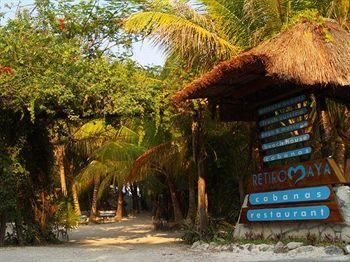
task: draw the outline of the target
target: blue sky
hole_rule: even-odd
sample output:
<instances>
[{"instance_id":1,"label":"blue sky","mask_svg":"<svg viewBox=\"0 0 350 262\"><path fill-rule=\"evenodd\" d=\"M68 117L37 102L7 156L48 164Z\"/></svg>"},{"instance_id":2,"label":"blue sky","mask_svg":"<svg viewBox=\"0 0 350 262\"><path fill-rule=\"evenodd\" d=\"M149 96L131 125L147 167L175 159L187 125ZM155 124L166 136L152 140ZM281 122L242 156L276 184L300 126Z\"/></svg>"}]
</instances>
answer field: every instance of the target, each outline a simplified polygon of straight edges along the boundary
<instances>
[{"instance_id":1,"label":"blue sky","mask_svg":"<svg viewBox=\"0 0 350 262\"><path fill-rule=\"evenodd\" d=\"M146 41L135 43L133 46L133 54L132 58L144 66L151 65L163 65L165 60L164 56L163 56L161 51L159 49L152 46L149 41L145 40ZM3 11L3 6L6 4L17 4L19 1L15 0L16 1L6 0L0 0L0 10ZM24 5L28 5L32 4L35 0L20 0L20 5L22 6ZM7 13L7 17L10 17L14 15L13 11L12 13Z\"/></svg>"}]
</instances>

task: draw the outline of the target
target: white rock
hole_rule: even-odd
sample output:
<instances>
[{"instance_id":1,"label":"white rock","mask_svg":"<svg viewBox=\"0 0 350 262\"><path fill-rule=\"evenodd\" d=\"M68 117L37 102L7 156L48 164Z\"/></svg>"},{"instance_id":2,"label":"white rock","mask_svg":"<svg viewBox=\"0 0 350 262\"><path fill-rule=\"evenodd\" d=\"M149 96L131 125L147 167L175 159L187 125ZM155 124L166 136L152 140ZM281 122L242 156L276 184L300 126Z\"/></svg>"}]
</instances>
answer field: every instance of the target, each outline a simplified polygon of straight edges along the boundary
<instances>
[{"instance_id":1,"label":"white rock","mask_svg":"<svg viewBox=\"0 0 350 262\"><path fill-rule=\"evenodd\" d=\"M341 185L343 186L337 186L334 188L335 192L336 195L338 199L338 204L339 202L343 215L343 216L346 222L350 222L350 188L349 186L345 186Z\"/></svg>"},{"instance_id":2,"label":"white rock","mask_svg":"<svg viewBox=\"0 0 350 262\"><path fill-rule=\"evenodd\" d=\"M336 246L326 246L328 247L324 247L324 251L326 254L333 255L343 255L344 253L344 251L340 248Z\"/></svg>"},{"instance_id":3,"label":"white rock","mask_svg":"<svg viewBox=\"0 0 350 262\"><path fill-rule=\"evenodd\" d=\"M264 244L259 244L261 245L257 245L258 250L262 252L271 251L273 250L273 246L272 245Z\"/></svg>"},{"instance_id":4,"label":"white rock","mask_svg":"<svg viewBox=\"0 0 350 262\"><path fill-rule=\"evenodd\" d=\"M274 253L284 253L288 252L288 250L287 246L285 246L280 240L274 247Z\"/></svg>"},{"instance_id":5,"label":"white rock","mask_svg":"<svg viewBox=\"0 0 350 262\"><path fill-rule=\"evenodd\" d=\"M191 249L196 249L203 243L201 241L197 241L193 243L191 247Z\"/></svg>"},{"instance_id":6,"label":"white rock","mask_svg":"<svg viewBox=\"0 0 350 262\"><path fill-rule=\"evenodd\" d=\"M230 245L223 245L221 246L220 247L220 251L230 251Z\"/></svg>"},{"instance_id":7,"label":"white rock","mask_svg":"<svg viewBox=\"0 0 350 262\"><path fill-rule=\"evenodd\" d=\"M289 250L292 250L300 247L304 245L303 244L302 242L290 242L286 245Z\"/></svg>"},{"instance_id":8,"label":"white rock","mask_svg":"<svg viewBox=\"0 0 350 262\"><path fill-rule=\"evenodd\" d=\"M251 244L246 244L242 246L245 247L243 248L249 251L252 251L254 249L255 245Z\"/></svg>"},{"instance_id":9,"label":"white rock","mask_svg":"<svg viewBox=\"0 0 350 262\"><path fill-rule=\"evenodd\" d=\"M220 247L219 244L218 244L214 242L210 242L209 247L209 249L213 250L217 250L218 247Z\"/></svg>"},{"instance_id":10,"label":"white rock","mask_svg":"<svg viewBox=\"0 0 350 262\"><path fill-rule=\"evenodd\" d=\"M237 249L242 250L245 248L241 245L237 245L237 247L236 245Z\"/></svg>"},{"instance_id":11,"label":"white rock","mask_svg":"<svg viewBox=\"0 0 350 262\"><path fill-rule=\"evenodd\" d=\"M346 254L350 254L350 245L346 245L343 249Z\"/></svg>"},{"instance_id":12,"label":"white rock","mask_svg":"<svg viewBox=\"0 0 350 262\"><path fill-rule=\"evenodd\" d=\"M207 243L203 243L197 247L199 248L197 249L204 250L208 250L209 246L209 244Z\"/></svg>"},{"instance_id":13,"label":"white rock","mask_svg":"<svg viewBox=\"0 0 350 262\"><path fill-rule=\"evenodd\" d=\"M315 247L310 245L306 246L302 246L291 251L291 252L296 253L302 253L311 252L315 250Z\"/></svg>"},{"instance_id":14,"label":"white rock","mask_svg":"<svg viewBox=\"0 0 350 262\"><path fill-rule=\"evenodd\" d=\"M228 250L229 251L233 252L237 250L237 248L235 244L230 244Z\"/></svg>"}]
</instances>

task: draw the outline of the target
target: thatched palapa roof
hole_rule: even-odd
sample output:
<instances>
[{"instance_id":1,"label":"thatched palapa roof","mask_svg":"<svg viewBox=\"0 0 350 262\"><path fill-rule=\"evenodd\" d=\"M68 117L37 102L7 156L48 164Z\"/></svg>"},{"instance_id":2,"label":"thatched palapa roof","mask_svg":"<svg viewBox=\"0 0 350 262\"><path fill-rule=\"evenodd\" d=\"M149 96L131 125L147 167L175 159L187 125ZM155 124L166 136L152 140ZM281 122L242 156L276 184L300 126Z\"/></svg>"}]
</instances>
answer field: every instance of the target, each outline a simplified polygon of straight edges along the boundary
<instances>
[{"instance_id":1,"label":"thatched palapa roof","mask_svg":"<svg viewBox=\"0 0 350 262\"><path fill-rule=\"evenodd\" d=\"M322 92L327 96L350 103L350 34L333 21L326 21L319 23L305 20L298 23L267 41L252 49L239 55L231 60L221 63L208 73L197 79L173 96L173 101L177 104L188 99L206 98L212 103L218 106L222 120L254 120L256 108L296 93L314 92L318 93Z\"/></svg>"}]
</instances>

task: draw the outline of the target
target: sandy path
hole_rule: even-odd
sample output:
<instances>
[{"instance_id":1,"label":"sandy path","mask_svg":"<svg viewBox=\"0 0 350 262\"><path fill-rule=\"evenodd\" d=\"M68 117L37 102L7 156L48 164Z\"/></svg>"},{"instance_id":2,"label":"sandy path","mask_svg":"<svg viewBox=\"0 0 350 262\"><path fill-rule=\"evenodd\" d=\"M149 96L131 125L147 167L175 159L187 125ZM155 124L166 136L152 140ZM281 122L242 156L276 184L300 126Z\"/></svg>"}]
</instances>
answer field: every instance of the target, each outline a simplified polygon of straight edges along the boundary
<instances>
[{"instance_id":1,"label":"sandy path","mask_svg":"<svg viewBox=\"0 0 350 262\"><path fill-rule=\"evenodd\" d=\"M350 257L344 256L319 257L317 254L304 254L304 256L294 257L289 257L284 254L276 254L265 252L260 252L257 254L247 253L247 254L227 252L220 252L216 253L196 251L191 250L187 245L182 244L179 238L180 234L175 232L154 232L152 228L150 216L143 215L136 218L126 219L118 223L112 223L82 226L78 229L70 232L70 240L67 244L41 247L13 247L0 249L0 262L21 261L61 261L89 261L146 262L157 261L161 262L168 261L196 261L200 262L211 261L229 262L236 261L341 261L350 261Z\"/></svg>"}]
</instances>

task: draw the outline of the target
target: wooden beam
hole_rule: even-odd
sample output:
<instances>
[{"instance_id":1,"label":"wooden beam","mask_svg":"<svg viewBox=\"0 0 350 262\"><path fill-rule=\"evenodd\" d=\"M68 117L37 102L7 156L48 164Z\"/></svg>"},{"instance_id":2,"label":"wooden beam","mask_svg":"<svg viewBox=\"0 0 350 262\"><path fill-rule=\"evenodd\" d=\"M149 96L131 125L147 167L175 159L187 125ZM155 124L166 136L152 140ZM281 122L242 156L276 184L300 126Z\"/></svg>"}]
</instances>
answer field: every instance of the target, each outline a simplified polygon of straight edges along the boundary
<instances>
[{"instance_id":1,"label":"wooden beam","mask_svg":"<svg viewBox=\"0 0 350 262\"><path fill-rule=\"evenodd\" d=\"M301 94L299 93L308 94L312 92L306 92L306 90L301 88L294 88L292 89L287 90L287 92L284 92L278 95L267 97L266 97L258 102L255 103L249 106L249 110L256 110L261 107L265 106L284 99L287 98L289 98L294 95ZM281 89L283 88L282 86Z\"/></svg>"}]
</instances>

